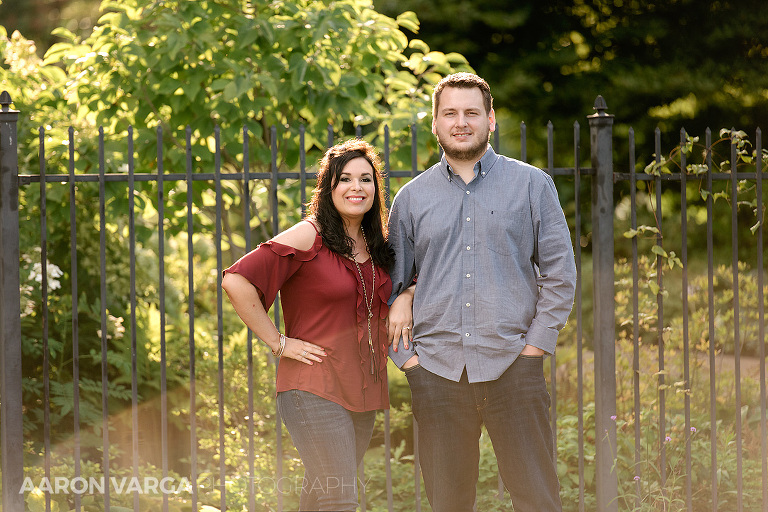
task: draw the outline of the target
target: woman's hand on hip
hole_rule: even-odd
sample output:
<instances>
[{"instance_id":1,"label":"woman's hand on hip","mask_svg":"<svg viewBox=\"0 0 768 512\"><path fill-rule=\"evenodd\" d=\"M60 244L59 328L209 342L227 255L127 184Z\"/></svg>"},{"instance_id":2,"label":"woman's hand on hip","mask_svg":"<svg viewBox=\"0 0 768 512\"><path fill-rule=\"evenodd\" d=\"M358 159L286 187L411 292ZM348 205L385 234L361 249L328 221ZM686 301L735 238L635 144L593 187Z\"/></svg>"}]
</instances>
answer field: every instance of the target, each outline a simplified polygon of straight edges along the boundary
<instances>
[{"instance_id":1,"label":"woman's hand on hip","mask_svg":"<svg viewBox=\"0 0 768 512\"><path fill-rule=\"evenodd\" d=\"M325 357L327 354L323 348L309 342L294 338L286 337L285 348L281 357L282 358L291 358L306 364L311 365L315 362L322 362L321 357Z\"/></svg>"}]
</instances>

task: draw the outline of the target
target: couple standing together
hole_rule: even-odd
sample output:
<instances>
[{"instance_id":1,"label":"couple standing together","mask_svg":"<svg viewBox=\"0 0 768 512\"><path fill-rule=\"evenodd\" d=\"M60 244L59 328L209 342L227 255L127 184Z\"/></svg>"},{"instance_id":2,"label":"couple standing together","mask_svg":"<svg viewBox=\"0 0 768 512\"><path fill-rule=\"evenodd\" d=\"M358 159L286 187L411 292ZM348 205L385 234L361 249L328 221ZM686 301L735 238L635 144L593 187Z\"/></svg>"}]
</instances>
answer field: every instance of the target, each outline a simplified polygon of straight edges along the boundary
<instances>
[{"instance_id":1,"label":"couple standing together","mask_svg":"<svg viewBox=\"0 0 768 512\"><path fill-rule=\"evenodd\" d=\"M445 77L434 89L432 130L444 152L441 161L402 187L393 202L388 220L384 204L380 164L373 146L356 139L330 148L321 161L307 219L259 246L225 271L223 286L241 320L281 358L277 373L277 406L306 469L300 510L349 511L357 510L357 468L371 439L376 411L388 407L387 355L405 372L411 389L413 413L419 425L419 453L427 496L434 512L472 512L475 503L481 426L485 425L494 448L500 473L517 512L561 511L549 412L550 402L543 371L543 355L555 353L558 333L568 319L573 303L576 273L569 231L552 179L541 170L495 153L488 143L496 122L489 85L475 74L459 73ZM280 333L266 312L280 290L287 333Z\"/></svg>"}]
</instances>

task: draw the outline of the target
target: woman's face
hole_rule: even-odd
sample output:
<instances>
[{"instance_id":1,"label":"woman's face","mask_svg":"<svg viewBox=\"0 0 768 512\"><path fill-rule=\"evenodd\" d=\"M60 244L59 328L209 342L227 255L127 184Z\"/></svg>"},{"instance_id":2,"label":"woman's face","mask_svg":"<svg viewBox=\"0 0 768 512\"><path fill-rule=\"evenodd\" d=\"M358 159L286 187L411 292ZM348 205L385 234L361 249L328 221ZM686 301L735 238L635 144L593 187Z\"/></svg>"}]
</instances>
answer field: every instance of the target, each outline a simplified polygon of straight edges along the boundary
<instances>
[{"instance_id":1,"label":"woman's face","mask_svg":"<svg viewBox=\"0 0 768 512\"><path fill-rule=\"evenodd\" d=\"M348 162L343 169L336 186L332 191L332 200L336 209L345 220L361 221L363 216L373 205L375 194L375 183L374 170L369 162L364 157L358 157Z\"/></svg>"}]
</instances>

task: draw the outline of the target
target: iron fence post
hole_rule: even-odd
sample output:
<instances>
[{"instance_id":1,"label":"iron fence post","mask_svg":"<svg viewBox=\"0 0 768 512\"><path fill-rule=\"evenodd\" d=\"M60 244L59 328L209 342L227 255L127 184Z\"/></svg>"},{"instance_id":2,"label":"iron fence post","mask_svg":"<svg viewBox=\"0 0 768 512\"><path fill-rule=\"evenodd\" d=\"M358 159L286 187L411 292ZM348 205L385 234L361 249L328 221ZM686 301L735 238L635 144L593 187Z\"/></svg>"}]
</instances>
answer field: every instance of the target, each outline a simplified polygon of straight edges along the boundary
<instances>
[{"instance_id":1,"label":"iron fence post","mask_svg":"<svg viewBox=\"0 0 768 512\"><path fill-rule=\"evenodd\" d=\"M10 109L11 97L7 91L0 92L0 398L0 453L2 457L2 510L15 511L24 509L24 496L21 492L23 476L23 446L21 340L19 261L20 256L19 237L18 159L17 136L18 111Z\"/></svg>"},{"instance_id":2,"label":"iron fence post","mask_svg":"<svg viewBox=\"0 0 768 512\"><path fill-rule=\"evenodd\" d=\"M591 161L595 174L592 183L592 205L593 311L595 387L596 481L596 503L598 512L613 512L618 510L618 482L615 467L616 441L615 311L614 286L613 167L612 129L614 116L606 113L607 107L603 97L598 95L594 106L596 113L588 117L590 129Z\"/></svg>"}]
</instances>

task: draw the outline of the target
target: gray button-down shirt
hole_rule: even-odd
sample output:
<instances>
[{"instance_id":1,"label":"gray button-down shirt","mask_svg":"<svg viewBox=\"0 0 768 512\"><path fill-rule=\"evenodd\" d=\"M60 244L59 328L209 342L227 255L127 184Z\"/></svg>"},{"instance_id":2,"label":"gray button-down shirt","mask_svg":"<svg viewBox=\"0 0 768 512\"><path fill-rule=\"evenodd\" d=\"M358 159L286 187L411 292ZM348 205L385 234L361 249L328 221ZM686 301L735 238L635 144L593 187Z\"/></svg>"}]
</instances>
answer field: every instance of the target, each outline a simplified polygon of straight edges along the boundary
<instances>
[{"instance_id":1,"label":"gray button-down shirt","mask_svg":"<svg viewBox=\"0 0 768 512\"><path fill-rule=\"evenodd\" d=\"M558 332L564 326L573 306L576 272L571 238L553 181L545 172L522 162L496 154L490 146L475 168L476 175L469 185L451 171L444 156L441 161L402 187L393 201L389 219L389 238L397 256L392 270L393 294L390 302L418 276L413 305L415 350L422 368L448 379L458 382L465 367L470 383L496 380L514 361L527 343L551 354L555 352ZM398 352L389 351L393 360L399 367L413 355L414 349L406 351L400 342Z\"/></svg>"}]
</instances>

